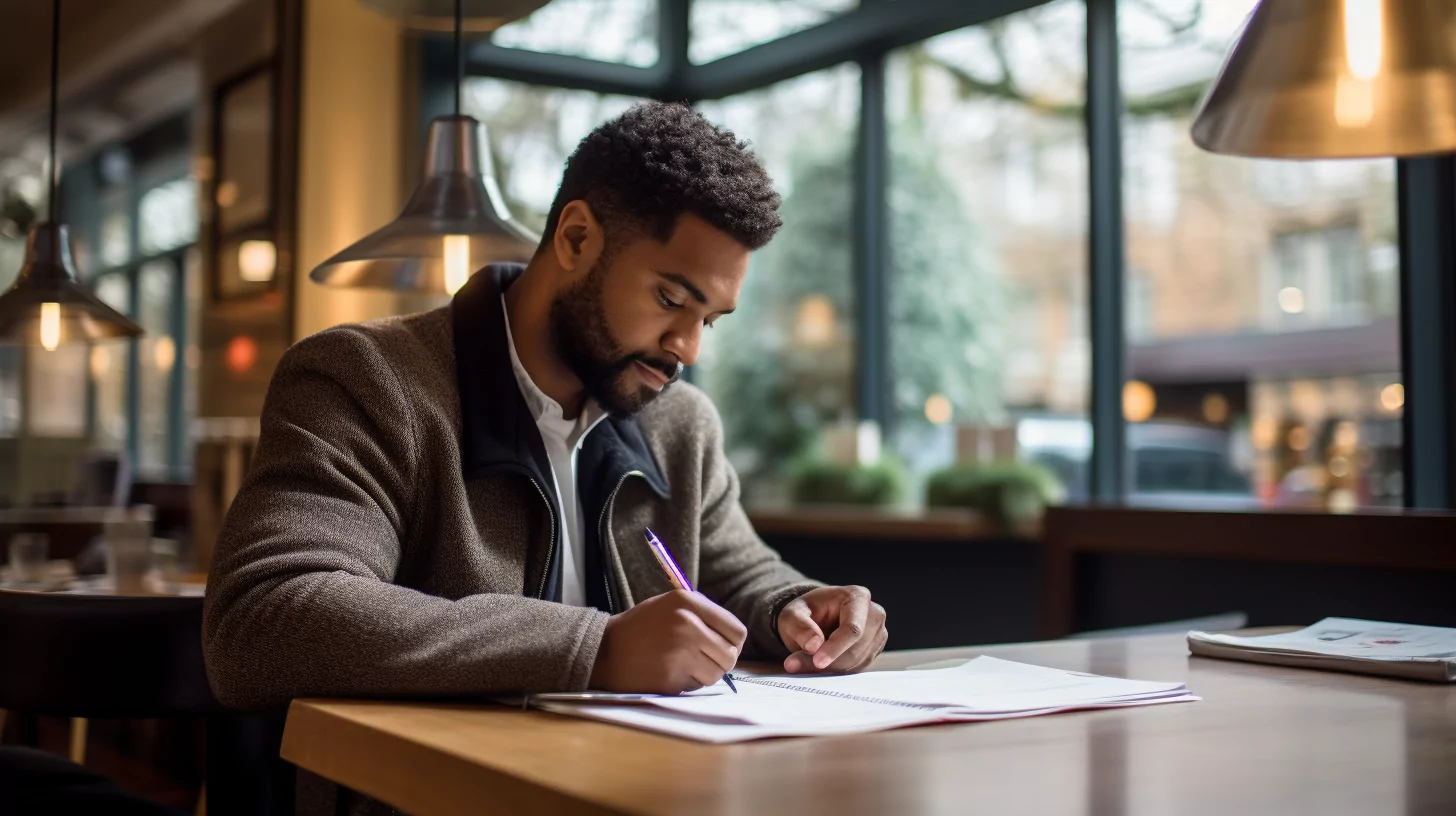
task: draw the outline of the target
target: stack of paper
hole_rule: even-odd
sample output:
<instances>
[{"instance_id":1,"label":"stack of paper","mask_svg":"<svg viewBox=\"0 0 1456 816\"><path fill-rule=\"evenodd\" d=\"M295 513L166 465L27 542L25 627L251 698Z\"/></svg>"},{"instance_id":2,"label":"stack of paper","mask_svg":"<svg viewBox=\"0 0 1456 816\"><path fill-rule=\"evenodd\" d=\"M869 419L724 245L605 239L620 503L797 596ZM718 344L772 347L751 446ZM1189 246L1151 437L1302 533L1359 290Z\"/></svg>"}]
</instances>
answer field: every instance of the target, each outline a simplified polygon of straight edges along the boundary
<instances>
[{"instance_id":1,"label":"stack of paper","mask_svg":"<svg viewBox=\"0 0 1456 816\"><path fill-rule=\"evenodd\" d=\"M586 717L707 742L723 743L771 737L847 734L938 722L961 722L1023 717L1077 709L1116 707L1197 700L1182 683L1135 681L1039 667L983 656L953 668L872 673L827 677L733 675L739 694L723 693L716 687L697 694L641 700L632 705L609 705L532 699L533 705L552 712Z\"/></svg>"},{"instance_id":2,"label":"stack of paper","mask_svg":"<svg viewBox=\"0 0 1456 816\"><path fill-rule=\"evenodd\" d=\"M1192 654L1256 662L1384 675L1456 683L1456 629L1339 618L1327 618L1314 625L1295 632L1259 637L1242 637L1193 631L1187 635Z\"/></svg>"}]
</instances>

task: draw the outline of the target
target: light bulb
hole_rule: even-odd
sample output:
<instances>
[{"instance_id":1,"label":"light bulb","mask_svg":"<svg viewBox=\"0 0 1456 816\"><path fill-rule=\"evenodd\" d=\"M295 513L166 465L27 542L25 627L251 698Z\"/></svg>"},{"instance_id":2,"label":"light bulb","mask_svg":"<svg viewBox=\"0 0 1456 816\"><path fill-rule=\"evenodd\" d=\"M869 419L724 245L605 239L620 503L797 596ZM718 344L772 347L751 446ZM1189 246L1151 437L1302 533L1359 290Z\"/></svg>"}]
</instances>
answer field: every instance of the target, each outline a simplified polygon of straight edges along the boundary
<instances>
[{"instance_id":1,"label":"light bulb","mask_svg":"<svg viewBox=\"0 0 1456 816\"><path fill-rule=\"evenodd\" d=\"M40 319L40 341L43 348L48 351L54 351L60 343L61 327L61 312L59 302L42 303Z\"/></svg>"},{"instance_id":2,"label":"light bulb","mask_svg":"<svg viewBox=\"0 0 1456 816\"><path fill-rule=\"evenodd\" d=\"M1344 0L1344 24L1347 65L1350 73L1355 79L1368 81L1374 79L1380 72L1382 57L1383 29L1382 0Z\"/></svg>"},{"instance_id":3,"label":"light bulb","mask_svg":"<svg viewBox=\"0 0 1456 816\"><path fill-rule=\"evenodd\" d=\"M453 296L467 281L470 273L469 236L463 235L446 235L444 239L443 255L444 259L444 283L446 291Z\"/></svg>"}]
</instances>

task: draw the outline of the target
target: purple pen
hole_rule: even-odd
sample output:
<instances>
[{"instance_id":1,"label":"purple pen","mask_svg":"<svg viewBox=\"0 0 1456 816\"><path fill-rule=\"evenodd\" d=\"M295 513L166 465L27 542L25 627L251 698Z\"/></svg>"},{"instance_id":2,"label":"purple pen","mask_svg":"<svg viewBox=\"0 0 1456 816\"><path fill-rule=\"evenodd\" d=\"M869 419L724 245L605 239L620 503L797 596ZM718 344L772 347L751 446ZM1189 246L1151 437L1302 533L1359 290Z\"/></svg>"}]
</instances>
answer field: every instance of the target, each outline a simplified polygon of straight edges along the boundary
<instances>
[{"instance_id":1,"label":"purple pen","mask_svg":"<svg viewBox=\"0 0 1456 816\"><path fill-rule=\"evenodd\" d=\"M692 592L696 591L672 556L666 546L650 528L644 528L646 542L674 588ZM723 680L734 693L738 693L730 674L724 673Z\"/></svg>"}]
</instances>

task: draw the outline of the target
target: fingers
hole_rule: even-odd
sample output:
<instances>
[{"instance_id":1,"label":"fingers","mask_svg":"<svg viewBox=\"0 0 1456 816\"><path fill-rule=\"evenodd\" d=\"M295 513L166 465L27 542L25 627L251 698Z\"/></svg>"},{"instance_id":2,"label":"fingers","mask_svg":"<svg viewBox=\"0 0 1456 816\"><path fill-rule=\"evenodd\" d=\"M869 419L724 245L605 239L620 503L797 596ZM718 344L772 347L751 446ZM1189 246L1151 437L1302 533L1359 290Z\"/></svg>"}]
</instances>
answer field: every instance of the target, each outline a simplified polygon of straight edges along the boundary
<instances>
[{"instance_id":1,"label":"fingers","mask_svg":"<svg viewBox=\"0 0 1456 816\"><path fill-rule=\"evenodd\" d=\"M846 596L840 605L838 625L825 642L823 647L813 652L813 664L816 669L823 670L833 664L863 637L867 630L871 609L870 592L861 586L845 587Z\"/></svg>"},{"instance_id":2,"label":"fingers","mask_svg":"<svg viewBox=\"0 0 1456 816\"><path fill-rule=\"evenodd\" d=\"M825 667L816 666L815 655L803 650L795 652L784 661L784 669L790 673L810 673L824 670L838 672L856 672L868 667L884 649L888 641L888 631L885 626L886 616L885 610L879 604L871 603L867 619L866 630L858 640L835 661Z\"/></svg>"},{"instance_id":3,"label":"fingers","mask_svg":"<svg viewBox=\"0 0 1456 816\"><path fill-rule=\"evenodd\" d=\"M883 627L873 634L868 634L836 663L830 666L831 671L848 673L859 672L869 667L873 662L884 650L888 640L888 630Z\"/></svg>"},{"instance_id":4,"label":"fingers","mask_svg":"<svg viewBox=\"0 0 1456 816\"><path fill-rule=\"evenodd\" d=\"M739 648L736 644L731 643L713 629L691 610L683 609L677 611L682 619L682 625L689 627L693 630L689 636L697 645L698 652L709 659L719 670L719 675L732 669L737 663Z\"/></svg>"},{"instance_id":5,"label":"fingers","mask_svg":"<svg viewBox=\"0 0 1456 816\"><path fill-rule=\"evenodd\" d=\"M793 601L783 607L777 619L778 632L783 643L791 652L804 651L812 654L823 645L825 637L818 624L814 621L808 604L801 598Z\"/></svg>"},{"instance_id":6,"label":"fingers","mask_svg":"<svg viewBox=\"0 0 1456 816\"><path fill-rule=\"evenodd\" d=\"M704 596L697 592L673 591L673 595L677 596L683 608L689 609L708 626L736 649L740 651L747 637L747 629L736 617Z\"/></svg>"}]
</instances>

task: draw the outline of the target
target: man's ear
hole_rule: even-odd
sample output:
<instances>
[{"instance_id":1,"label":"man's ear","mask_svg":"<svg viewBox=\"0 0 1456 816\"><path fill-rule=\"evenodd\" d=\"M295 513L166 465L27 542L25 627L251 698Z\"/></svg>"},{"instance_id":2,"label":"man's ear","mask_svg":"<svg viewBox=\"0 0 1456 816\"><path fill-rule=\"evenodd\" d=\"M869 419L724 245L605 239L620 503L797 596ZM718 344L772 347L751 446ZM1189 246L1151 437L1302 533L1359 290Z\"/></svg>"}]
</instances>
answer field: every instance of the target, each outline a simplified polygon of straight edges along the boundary
<instances>
[{"instance_id":1,"label":"man's ear","mask_svg":"<svg viewBox=\"0 0 1456 816\"><path fill-rule=\"evenodd\" d=\"M552 247L561 268L572 273L586 273L593 267L603 252L605 240L603 228L586 202L578 199L568 203L563 207L553 238Z\"/></svg>"}]
</instances>

